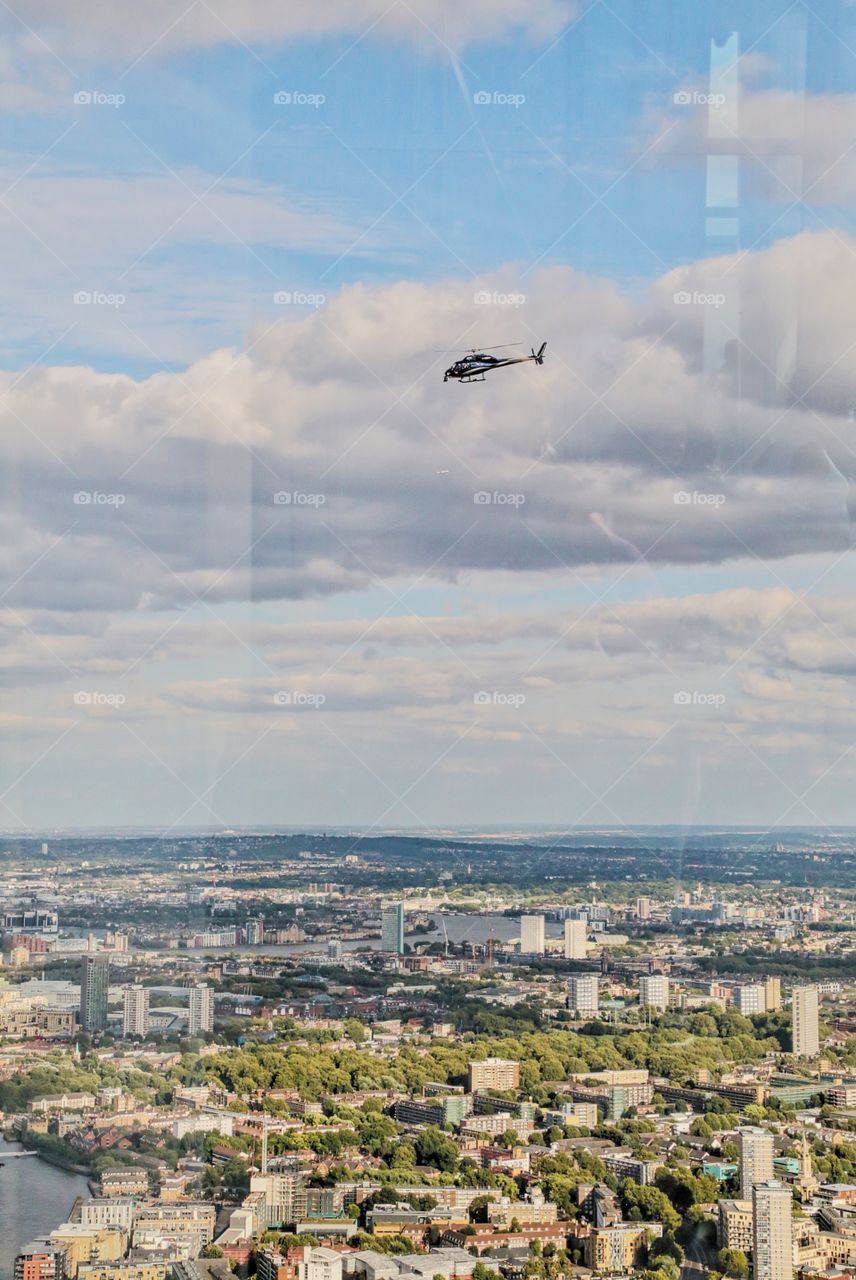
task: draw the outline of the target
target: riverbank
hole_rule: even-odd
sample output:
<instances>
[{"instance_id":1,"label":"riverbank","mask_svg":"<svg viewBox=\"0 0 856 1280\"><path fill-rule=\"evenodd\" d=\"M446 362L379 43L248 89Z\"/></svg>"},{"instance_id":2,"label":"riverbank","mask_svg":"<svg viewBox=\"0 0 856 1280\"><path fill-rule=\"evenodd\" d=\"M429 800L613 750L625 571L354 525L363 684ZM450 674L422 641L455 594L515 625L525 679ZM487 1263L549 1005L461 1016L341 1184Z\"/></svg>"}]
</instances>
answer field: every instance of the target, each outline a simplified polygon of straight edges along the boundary
<instances>
[{"instance_id":1,"label":"riverbank","mask_svg":"<svg viewBox=\"0 0 856 1280\"><path fill-rule=\"evenodd\" d=\"M15 1257L22 1246L31 1240L45 1235L66 1220L77 1198L89 1199L89 1188L85 1178L73 1170L43 1158L3 1159L4 1152L8 1154L21 1150L21 1144L2 1137L0 1141L0 1203L0 1280L13 1280ZM28 1139L27 1148L32 1149Z\"/></svg>"},{"instance_id":2,"label":"riverbank","mask_svg":"<svg viewBox=\"0 0 856 1280\"><path fill-rule=\"evenodd\" d=\"M23 1136L11 1127L1 1135L4 1142L14 1144L16 1148L26 1142L28 1149L36 1151L40 1160L71 1173L90 1179L94 1177L95 1171L91 1165L79 1162L65 1149L58 1139L49 1135L29 1133Z\"/></svg>"}]
</instances>

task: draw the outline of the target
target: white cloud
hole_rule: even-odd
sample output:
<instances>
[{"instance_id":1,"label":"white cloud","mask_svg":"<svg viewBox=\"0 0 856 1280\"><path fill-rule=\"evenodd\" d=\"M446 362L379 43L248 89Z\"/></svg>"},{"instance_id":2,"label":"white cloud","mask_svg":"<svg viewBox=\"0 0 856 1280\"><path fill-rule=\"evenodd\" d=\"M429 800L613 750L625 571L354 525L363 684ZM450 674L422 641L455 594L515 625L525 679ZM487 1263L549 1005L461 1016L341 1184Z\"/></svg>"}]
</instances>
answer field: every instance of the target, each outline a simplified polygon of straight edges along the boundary
<instances>
[{"instance_id":1,"label":"white cloud","mask_svg":"<svg viewBox=\"0 0 856 1280\"><path fill-rule=\"evenodd\" d=\"M683 92L691 101L677 103L648 122L654 143L650 152L651 160L667 155L696 162L712 155L734 155L740 158L742 172L751 176L753 186L771 200L786 202L803 201L810 205L846 204L856 195L856 158L852 145L856 123L856 94L815 93L750 87L744 81L736 102L708 103L707 91L688 85Z\"/></svg>"},{"instance_id":2,"label":"white cloud","mask_svg":"<svg viewBox=\"0 0 856 1280\"><path fill-rule=\"evenodd\" d=\"M15 544L5 550L9 572L29 570L9 598L45 608L181 604L204 592L213 600L283 598L364 588L373 579L394 583L419 574L447 583L479 571L548 572L614 563L703 563L840 550L850 544L856 448L848 407L856 402L851 347L856 346L856 323L850 303L856 270L853 242L834 235L803 235L762 253L704 262L664 278L637 304L617 297L614 287L554 268L531 280L526 307L501 319L530 344L548 338L547 364L498 371L481 387L444 384L437 344L468 343L485 316L463 283L348 288L308 315L261 332L249 352L218 350L179 374L162 373L140 381L81 368L41 367L4 378L6 444L17 452L25 488L45 497L22 510ZM673 302L677 288L693 295L722 287L731 299L719 362L702 359L704 330L726 324L717 308ZM104 571L96 579L81 570L96 553ZM108 495L83 506L74 502L77 491ZM66 536L47 553L45 538Z\"/></svg>"},{"instance_id":3,"label":"white cloud","mask_svg":"<svg viewBox=\"0 0 856 1280\"><path fill-rule=\"evenodd\" d=\"M45 0L25 0L17 6L19 16L39 32L47 42L102 56L134 57L151 47L158 52L245 42L252 45L272 45L296 38L341 35L360 37L372 33L382 37L438 40L454 47L485 38L502 39L518 29L535 40L555 36L574 14L574 5L568 0L547 0L534 7L523 0L470 0L466 6L447 0L329 0L323 5L297 0L284 4L271 0L201 0L178 7L169 0L155 0L132 11L102 6L97 0L83 0L67 13Z\"/></svg>"},{"instance_id":4,"label":"white cloud","mask_svg":"<svg viewBox=\"0 0 856 1280\"><path fill-rule=\"evenodd\" d=\"M346 288L321 307L280 322L245 351L219 348L182 371L141 379L49 364L2 377L0 400L6 449L19 496L0 526L0 568L5 592L0 667L13 715L31 715L31 731L48 741L68 719L113 769L129 752L124 720L176 768L203 724L212 761L266 736L262 755L275 775L287 742L295 769L322 771L334 728L378 774L402 782L464 734L442 777L457 795L458 776L482 779L484 803L504 800L508 777L561 777L545 743L601 789L653 742L666 770L680 770L698 753L724 771L733 767L735 733L798 783L794 749L841 750L853 720L849 684L856 669L856 610L851 594L800 599L778 580L802 556L804 583L850 549L856 448L848 407L854 396L853 244L842 236L805 234L764 252L702 262L666 276L639 297L557 267L527 281L525 306L498 315L526 344L548 340L546 364L498 371L479 387L444 384L436 346L468 345L486 324L471 281ZM714 567L730 561L752 587L672 598L661 584L678 564L716 583ZM81 687L127 693L121 719L106 710L77 719L70 696ZM271 697L279 689L324 693L324 711L278 718ZM475 284L507 293L519 284L510 268ZM675 292L706 295L722 289L729 305L674 301ZM699 703L674 703L680 690L699 696ZM420 808L440 802L429 786ZM708 693L727 697L711 710Z\"/></svg>"}]
</instances>

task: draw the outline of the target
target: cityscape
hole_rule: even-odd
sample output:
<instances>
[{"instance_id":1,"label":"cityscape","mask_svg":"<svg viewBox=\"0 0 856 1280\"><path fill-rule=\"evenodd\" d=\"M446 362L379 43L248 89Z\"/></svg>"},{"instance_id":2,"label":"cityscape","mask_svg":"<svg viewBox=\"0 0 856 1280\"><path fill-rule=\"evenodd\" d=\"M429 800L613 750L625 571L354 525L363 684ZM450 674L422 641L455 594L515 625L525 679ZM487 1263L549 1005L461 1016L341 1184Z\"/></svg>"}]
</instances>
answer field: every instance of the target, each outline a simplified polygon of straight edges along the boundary
<instances>
[{"instance_id":1,"label":"cityscape","mask_svg":"<svg viewBox=\"0 0 856 1280\"><path fill-rule=\"evenodd\" d=\"M336 836L91 837L85 858L68 856L74 841L16 842L4 857L3 978L0 988L0 1095L5 1139L0 1155L4 1186L34 1159L67 1177L61 1210L36 1238L6 1242L13 1280L191 1280L256 1274L264 1280L528 1279L639 1275L647 1280L828 1278L856 1271L856 888L837 884L837 854L815 859L812 883L704 874L704 882L665 876L660 857L607 845L603 876L589 878L598 847L574 846L566 870L554 845L527 838L528 886L518 885L521 844L356 836L343 856ZM803 858L718 833L721 865L792 859L796 879ZM704 864L699 833L685 843L683 865Z\"/></svg>"}]
</instances>

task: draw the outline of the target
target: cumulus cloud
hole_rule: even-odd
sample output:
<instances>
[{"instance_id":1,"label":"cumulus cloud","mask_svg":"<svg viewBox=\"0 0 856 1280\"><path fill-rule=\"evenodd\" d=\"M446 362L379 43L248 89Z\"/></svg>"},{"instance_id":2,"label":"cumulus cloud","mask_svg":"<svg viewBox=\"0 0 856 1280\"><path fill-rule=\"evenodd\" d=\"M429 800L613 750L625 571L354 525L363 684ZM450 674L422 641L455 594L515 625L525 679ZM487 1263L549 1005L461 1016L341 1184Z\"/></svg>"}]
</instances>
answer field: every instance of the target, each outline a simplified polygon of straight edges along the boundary
<instances>
[{"instance_id":1,"label":"cumulus cloud","mask_svg":"<svg viewBox=\"0 0 856 1280\"><path fill-rule=\"evenodd\" d=\"M782 581L794 556L808 567L851 548L856 445L852 435L854 244L838 234L805 234L761 252L712 259L669 273L640 295L624 295L614 284L553 267L527 280L525 304L489 312L490 324L530 345L548 340L547 363L497 371L482 386L443 384L444 346L468 346L484 332L486 310L473 291L508 294L519 285L512 267L480 280L345 288L319 307L292 306L272 327L262 324L245 349L218 349L183 370L139 378L47 363L1 379L1 411L14 498L0 524L0 672L16 714L47 740L64 724L123 757L136 733L177 770L201 724L224 760L263 739L272 762L280 743L300 743L301 767L319 769L337 733L358 756L372 742L371 767L383 777L429 765L452 742L462 778L484 775L478 752L490 748L489 774L558 768L549 751L591 766L591 787L647 749L674 768L691 749L729 764L735 735L774 758L823 735L839 750L850 728L856 628L853 594L799 597ZM765 586L676 597L662 585L677 565L715 580L726 561ZM72 702L78 690L126 694L126 704ZM623 580L635 601L613 598ZM301 696L276 704L277 691Z\"/></svg>"},{"instance_id":2,"label":"cumulus cloud","mask_svg":"<svg viewBox=\"0 0 856 1280\"><path fill-rule=\"evenodd\" d=\"M462 282L345 288L320 309L292 307L288 319L261 330L247 351L219 350L182 371L138 380L83 368L41 367L3 378L5 440L17 458L22 492L28 495L2 553L11 603L46 609L154 609L217 601L309 598L384 584L393 593L412 575L452 583L473 572L566 573L611 564L700 564L848 548L856 463L850 407L856 394L849 351L856 343L851 297L856 269L854 243L836 235L804 234L762 253L710 260L668 275L633 303L608 284L556 267L532 279L525 306L500 318L528 343L549 339L546 365L497 371L483 386L444 385L436 344L468 342L485 313ZM727 314L704 300L719 290L730 299ZM719 335L720 352L711 362L709 334ZM500 275L480 283L497 287L509 281Z\"/></svg>"}]
</instances>

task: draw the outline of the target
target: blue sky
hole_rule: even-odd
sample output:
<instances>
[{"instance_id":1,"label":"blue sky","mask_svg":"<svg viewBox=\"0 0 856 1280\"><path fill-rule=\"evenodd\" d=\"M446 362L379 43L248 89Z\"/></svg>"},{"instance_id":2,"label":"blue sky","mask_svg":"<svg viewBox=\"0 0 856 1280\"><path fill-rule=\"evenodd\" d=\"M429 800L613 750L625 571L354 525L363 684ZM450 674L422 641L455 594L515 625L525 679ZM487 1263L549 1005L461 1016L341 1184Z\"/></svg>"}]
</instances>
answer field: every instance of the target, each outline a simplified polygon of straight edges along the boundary
<instances>
[{"instance_id":1,"label":"blue sky","mask_svg":"<svg viewBox=\"0 0 856 1280\"><path fill-rule=\"evenodd\" d=\"M67 12L32 0L4 13L8 52L1 64L4 437L7 443L1 668L15 694L0 724L6 820L13 826L205 822L370 825L705 821L853 821L847 772L856 648L851 552L856 505L855 232L856 7L841 2L718 4L592 0L377 1L194 0L183 12L160 0L132 12L86 0ZM446 347L548 340L547 357L470 387L442 384ZM324 697L325 713L278 711L282 693Z\"/></svg>"},{"instance_id":2,"label":"blue sky","mask_svg":"<svg viewBox=\"0 0 856 1280\"><path fill-rule=\"evenodd\" d=\"M121 107L74 106L64 82L51 109L5 117L6 168L14 177L30 168L24 187L59 177L83 193L110 177L121 184L115 197L133 204L151 198L139 184L160 183L171 216L147 239L144 230L102 254L98 282L84 228L75 244L43 238L64 261L51 260L59 283L126 293L124 319L168 363L242 337L258 316L270 314L276 288L332 291L343 283L478 274L501 264L565 263L631 288L673 266L734 247L763 246L814 221L808 207L788 212L762 198L742 179L737 236L710 234L704 163L656 163L649 151L652 115L671 111L673 94L685 86L709 91L711 64L733 63L732 50L749 51L759 85L844 93L852 82L852 11L829 5L756 4L739 10L740 37L717 46L728 26L726 6L717 5L718 32L708 5L614 3L582 4L575 19L551 40L492 39L489 20L481 38L452 51L420 27L421 39L382 39L353 32L249 48L237 42L164 55L159 45L137 61L125 49L70 63L72 87L125 95ZM111 341L102 324L69 309L12 336L7 351L13 368L35 358L76 318L74 332L54 349L54 357L145 374L158 366L150 351L115 325ZM180 216L195 194L252 189L259 202L233 230L214 220L205 235ZM322 216L339 225L338 234L315 244L310 232L287 244L265 202L283 202L309 219ZM157 341L159 313L170 334L176 312L184 322L182 352ZM277 106L273 100L278 89L325 97L322 105ZM474 105L478 91L525 98L516 105ZM837 225L850 225L849 211L836 210Z\"/></svg>"}]
</instances>

